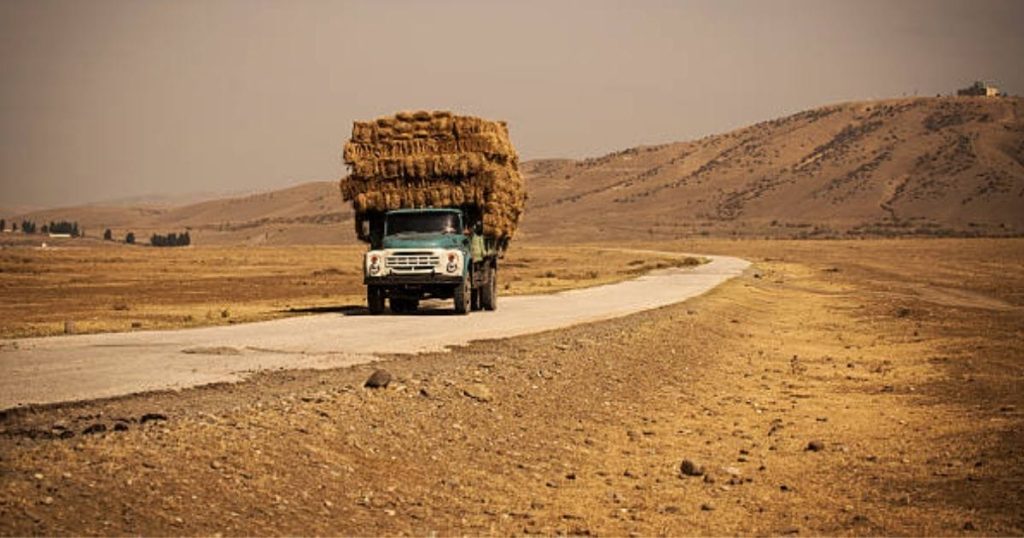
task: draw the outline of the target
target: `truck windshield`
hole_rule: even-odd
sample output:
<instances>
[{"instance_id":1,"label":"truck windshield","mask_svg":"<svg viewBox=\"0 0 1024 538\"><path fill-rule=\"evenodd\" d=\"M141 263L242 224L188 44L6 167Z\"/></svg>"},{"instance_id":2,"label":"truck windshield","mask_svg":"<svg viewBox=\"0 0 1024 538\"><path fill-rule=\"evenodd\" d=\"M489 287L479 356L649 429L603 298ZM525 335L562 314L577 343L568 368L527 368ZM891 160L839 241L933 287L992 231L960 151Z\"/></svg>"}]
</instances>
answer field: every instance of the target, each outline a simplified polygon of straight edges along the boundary
<instances>
[{"instance_id":1,"label":"truck windshield","mask_svg":"<svg viewBox=\"0 0 1024 538\"><path fill-rule=\"evenodd\" d=\"M402 213L388 214L386 222L386 235L392 235L407 233L459 233L459 217L457 213L439 212L428 212L426 213Z\"/></svg>"}]
</instances>

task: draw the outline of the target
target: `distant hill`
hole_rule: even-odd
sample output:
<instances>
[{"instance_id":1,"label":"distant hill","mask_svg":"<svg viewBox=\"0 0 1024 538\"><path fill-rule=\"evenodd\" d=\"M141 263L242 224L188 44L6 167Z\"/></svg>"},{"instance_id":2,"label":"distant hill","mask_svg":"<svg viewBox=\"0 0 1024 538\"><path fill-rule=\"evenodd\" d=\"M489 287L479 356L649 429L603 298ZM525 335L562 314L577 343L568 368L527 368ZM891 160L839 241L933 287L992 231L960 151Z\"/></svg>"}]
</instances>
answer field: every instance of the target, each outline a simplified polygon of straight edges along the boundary
<instances>
[{"instance_id":1,"label":"distant hill","mask_svg":"<svg viewBox=\"0 0 1024 538\"><path fill-rule=\"evenodd\" d=\"M941 97L847 103L819 108L694 141L634 148L587 160L542 160L523 162L529 200L521 237L545 240L587 240L700 236L846 237L904 235L1024 235L1024 100L1019 98ZM93 236L110 226L118 237L130 229L140 237L189 228L195 244L301 244L354 242L351 209L341 202L336 181L323 181L247 196L207 201L171 208L86 206L33 212L27 217L41 223L51 220L76 220Z\"/></svg>"},{"instance_id":2,"label":"distant hill","mask_svg":"<svg viewBox=\"0 0 1024 538\"><path fill-rule=\"evenodd\" d=\"M1018 98L949 98L900 99L842 104L812 110L694 141L631 149L584 161L533 161L524 165L530 197L525 232L536 237L560 233L560 222L571 222L577 240L599 232L616 236L708 234L718 235L827 236L913 234L1024 234L1024 101Z\"/></svg>"},{"instance_id":3,"label":"distant hill","mask_svg":"<svg viewBox=\"0 0 1024 538\"><path fill-rule=\"evenodd\" d=\"M41 210L18 216L16 220L29 219L40 224L60 220L77 221L89 236L101 236L105 229L110 228L118 240L131 230L142 243L152 234L189 230L195 244L332 244L354 242L351 210L341 199L336 180L304 183L284 189L238 197L207 201L170 208L103 206L89 205Z\"/></svg>"}]
</instances>

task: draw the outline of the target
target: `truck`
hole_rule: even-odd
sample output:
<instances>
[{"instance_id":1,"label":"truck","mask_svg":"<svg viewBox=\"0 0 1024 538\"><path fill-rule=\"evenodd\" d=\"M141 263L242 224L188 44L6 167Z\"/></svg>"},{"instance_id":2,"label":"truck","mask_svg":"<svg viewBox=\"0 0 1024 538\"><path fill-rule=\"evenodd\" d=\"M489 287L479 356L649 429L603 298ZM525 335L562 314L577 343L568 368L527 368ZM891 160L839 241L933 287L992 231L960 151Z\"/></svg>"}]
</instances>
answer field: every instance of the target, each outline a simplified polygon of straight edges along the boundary
<instances>
[{"instance_id":1,"label":"truck","mask_svg":"<svg viewBox=\"0 0 1024 538\"><path fill-rule=\"evenodd\" d=\"M371 246L364 256L364 283L366 287L368 310L375 315L384 313L386 300L393 314L415 313L422 299L452 299L455 313L462 314L479 310L494 311L497 307L498 260L502 251L498 240L484 236L482 223L478 215L462 208L394 209L383 214L377 231L371 234Z\"/></svg>"},{"instance_id":2,"label":"truck","mask_svg":"<svg viewBox=\"0 0 1024 538\"><path fill-rule=\"evenodd\" d=\"M344 148L344 160L352 172L340 182L342 198L352 203L356 236L370 245L362 260L368 310L373 315L383 314L388 306L393 314L415 313L426 299L452 300L456 314L497 309L498 266L516 229L525 204L525 187L518 166L518 157L510 141L507 124L469 116L458 116L445 111L418 111L354 123L352 137Z\"/></svg>"}]
</instances>

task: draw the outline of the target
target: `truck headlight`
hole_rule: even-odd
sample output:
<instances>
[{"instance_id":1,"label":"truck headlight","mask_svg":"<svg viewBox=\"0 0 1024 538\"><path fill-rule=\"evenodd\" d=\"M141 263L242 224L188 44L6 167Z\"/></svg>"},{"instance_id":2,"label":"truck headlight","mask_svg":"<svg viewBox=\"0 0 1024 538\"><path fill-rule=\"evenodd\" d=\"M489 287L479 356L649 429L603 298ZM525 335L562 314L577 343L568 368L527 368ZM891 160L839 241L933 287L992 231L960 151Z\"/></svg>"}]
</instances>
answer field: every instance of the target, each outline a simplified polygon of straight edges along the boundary
<instances>
[{"instance_id":1,"label":"truck headlight","mask_svg":"<svg viewBox=\"0 0 1024 538\"><path fill-rule=\"evenodd\" d=\"M450 252L447 256L447 264L445 268L446 272L453 274L459 272L460 268L459 260L459 256L455 253Z\"/></svg>"},{"instance_id":2,"label":"truck headlight","mask_svg":"<svg viewBox=\"0 0 1024 538\"><path fill-rule=\"evenodd\" d=\"M380 256L376 254L370 254L368 257L368 272L371 276L375 276L381 273L382 269L382 261Z\"/></svg>"}]
</instances>

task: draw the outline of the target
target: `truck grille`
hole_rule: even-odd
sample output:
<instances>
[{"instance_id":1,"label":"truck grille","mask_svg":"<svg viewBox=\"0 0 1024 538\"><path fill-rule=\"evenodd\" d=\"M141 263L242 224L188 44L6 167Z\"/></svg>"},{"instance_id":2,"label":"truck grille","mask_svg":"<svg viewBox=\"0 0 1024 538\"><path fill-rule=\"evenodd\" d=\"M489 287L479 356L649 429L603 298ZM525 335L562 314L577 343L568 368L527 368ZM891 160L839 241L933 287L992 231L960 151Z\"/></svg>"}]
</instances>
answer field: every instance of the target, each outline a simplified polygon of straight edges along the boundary
<instances>
[{"instance_id":1,"label":"truck grille","mask_svg":"<svg viewBox=\"0 0 1024 538\"><path fill-rule=\"evenodd\" d=\"M387 256L386 261L387 266L392 272L399 273L428 273L434 271L440 262L440 256L432 252L400 251Z\"/></svg>"}]
</instances>

